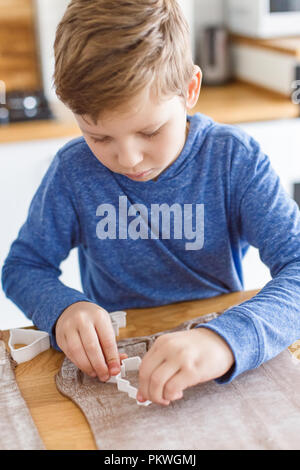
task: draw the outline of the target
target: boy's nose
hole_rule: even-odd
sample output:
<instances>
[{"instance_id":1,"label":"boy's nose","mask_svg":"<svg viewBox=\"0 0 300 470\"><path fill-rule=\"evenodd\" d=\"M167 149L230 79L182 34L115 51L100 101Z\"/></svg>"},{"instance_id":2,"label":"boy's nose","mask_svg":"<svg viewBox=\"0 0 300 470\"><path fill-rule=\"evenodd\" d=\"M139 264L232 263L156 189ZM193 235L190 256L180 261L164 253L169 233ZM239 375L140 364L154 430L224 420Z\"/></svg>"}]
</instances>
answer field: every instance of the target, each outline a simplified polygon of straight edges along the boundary
<instances>
[{"instance_id":1,"label":"boy's nose","mask_svg":"<svg viewBox=\"0 0 300 470\"><path fill-rule=\"evenodd\" d=\"M119 164L122 168L131 169L135 168L143 159L143 156L138 152L131 151L129 152L122 152L122 154L119 154L118 159Z\"/></svg>"}]
</instances>

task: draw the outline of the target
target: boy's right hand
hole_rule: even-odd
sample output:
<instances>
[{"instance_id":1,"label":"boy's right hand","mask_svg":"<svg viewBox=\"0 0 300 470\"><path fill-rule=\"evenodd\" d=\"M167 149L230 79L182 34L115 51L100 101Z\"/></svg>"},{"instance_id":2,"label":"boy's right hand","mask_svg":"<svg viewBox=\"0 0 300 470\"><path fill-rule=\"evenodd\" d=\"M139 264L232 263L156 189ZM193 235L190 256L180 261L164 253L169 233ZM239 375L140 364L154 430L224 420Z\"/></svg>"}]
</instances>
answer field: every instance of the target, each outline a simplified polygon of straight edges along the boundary
<instances>
[{"instance_id":1,"label":"boy's right hand","mask_svg":"<svg viewBox=\"0 0 300 470\"><path fill-rule=\"evenodd\" d=\"M127 358L126 354L119 354L117 346L115 334L109 314L105 309L91 302L80 301L73 304L66 308L56 322L55 332L57 344L66 355L77 367L88 375L94 377L98 376L101 381L106 381L112 376L117 375L120 371L120 360Z\"/></svg>"}]
</instances>

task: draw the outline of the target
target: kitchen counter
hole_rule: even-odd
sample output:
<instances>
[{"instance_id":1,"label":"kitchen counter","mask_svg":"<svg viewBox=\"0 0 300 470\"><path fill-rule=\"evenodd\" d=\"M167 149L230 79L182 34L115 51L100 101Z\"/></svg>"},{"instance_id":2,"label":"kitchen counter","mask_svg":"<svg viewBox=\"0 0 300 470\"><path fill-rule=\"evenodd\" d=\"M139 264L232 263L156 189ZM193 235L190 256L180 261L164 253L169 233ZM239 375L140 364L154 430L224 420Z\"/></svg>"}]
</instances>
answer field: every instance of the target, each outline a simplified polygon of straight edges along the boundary
<instances>
[{"instance_id":1,"label":"kitchen counter","mask_svg":"<svg viewBox=\"0 0 300 470\"><path fill-rule=\"evenodd\" d=\"M251 122L271 120L297 118L300 114L300 109L299 105L293 104L291 100L276 93L242 82L232 82L222 86L214 87L203 86L198 102L190 114L200 112L213 118L215 121L227 124L235 124L245 122ZM52 121L36 121L10 124L6 126L0 126L0 143L36 140L68 137L72 138L81 135L81 131L71 114L65 110L61 113L61 107L60 111L54 114L59 117Z\"/></svg>"},{"instance_id":2,"label":"kitchen counter","mask_svg":"<svg viewBox=\"0 0 300 470\"><path fill-rule=\"evenodd\" d=\"M192 114L196 112L201 112L210 116L216 121L228 124L234 124L250 122L265 121L296 118L300 117L300 106L293 103L291 99L272 91L250 84L238 81L217 87L203 87L197 104L193 110Z\"/></svg>"}]
</instances>

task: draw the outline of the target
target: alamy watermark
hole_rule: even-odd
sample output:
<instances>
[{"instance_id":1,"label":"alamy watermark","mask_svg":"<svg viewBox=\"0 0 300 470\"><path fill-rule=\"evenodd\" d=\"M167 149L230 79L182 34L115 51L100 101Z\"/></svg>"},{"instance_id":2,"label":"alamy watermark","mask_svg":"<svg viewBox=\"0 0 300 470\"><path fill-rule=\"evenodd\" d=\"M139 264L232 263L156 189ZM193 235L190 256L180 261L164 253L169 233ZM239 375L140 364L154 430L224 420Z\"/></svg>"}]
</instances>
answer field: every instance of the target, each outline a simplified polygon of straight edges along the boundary
<instances>
[{"instance_id":1,"label":"alamy watermark","mask_svg":"<svg viewBox=\"0 0 300 470\"><path fill-rule=\"evenodd\" d=\"M6 103L6 85L4 81L0 80L0 105L5 105Z\"/></svg>"},{"instance_id":2,"label":"alamy watermark","mask_svg":"<svg viewBox=\"0 0 300 470\"><path fill-rule=\"evenodd\" d=\"M292 87L295 91L292 94L292 102L295 104L300 104L300 80L296 80L292 82Z\"/></svg>"},{"instance_id":3,"label":"alamy watermark","mask_svg":"<svg viewBox=\"0 0 300 470\"><path fill-rule=\"evenodd\" d=\"M204 242L204 204L183 204L183 208L180 204L175 203L170 206L166 203L160 204L151 204L150 215L148 212L148 208L143 204L138 203L127 206L127 196L119 196L119 203L117 209L113 204L105 203L98 206L96 211L96 215L103 218L97 223L96 230L96 234L98 238L102 240L109 239L124 239L131 238L132 240L143 239L159 239L160 233L162 239L170 239L172 235L174 239L182 240L185 239L190 241L185 243L185 250L199 250L203 248ZM173 232L171 235L171 212L173 215ZM127 220L130 216L133 220Z\"/></svg>"}]
</instances>

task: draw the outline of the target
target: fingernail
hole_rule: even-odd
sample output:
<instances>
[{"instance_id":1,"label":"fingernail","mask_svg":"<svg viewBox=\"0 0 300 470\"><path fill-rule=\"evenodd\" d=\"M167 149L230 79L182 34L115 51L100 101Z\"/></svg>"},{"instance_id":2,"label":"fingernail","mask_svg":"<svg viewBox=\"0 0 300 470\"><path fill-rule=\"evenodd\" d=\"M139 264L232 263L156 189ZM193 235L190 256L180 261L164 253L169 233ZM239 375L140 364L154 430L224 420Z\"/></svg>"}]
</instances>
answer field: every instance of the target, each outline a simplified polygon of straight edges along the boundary
<instances>
[{"instance_id":1,"label":"fingernail","mask_svg":"<svg viewBox=\"0 0 300 470\"><path fill-rule=\"evenodd\" d=\"M139 393L137 395L137 400L140 401L144 401L144 400L143 396Z\"/></svg>"},{"instance_id":2,"label":"fingernail","mask_svg":"<svg viewBox=\"0 0 300 470\"><path fill-rule=\"evenodd\" d=\"M119 368L115 366L111 368L110 371L112 374L118 374L120 372L120 368Z\"/></svg>"},{"instance_id":3,"label":"fingernail","mask_svg":"<svg viewBox=\"0 0 300 470\"><path fill-rule=\"evenodd\" d=\"M101 381L105 381L109 379L109 375L105 375L101 377L100 378Z\"/></svg>"}]
</instances>

